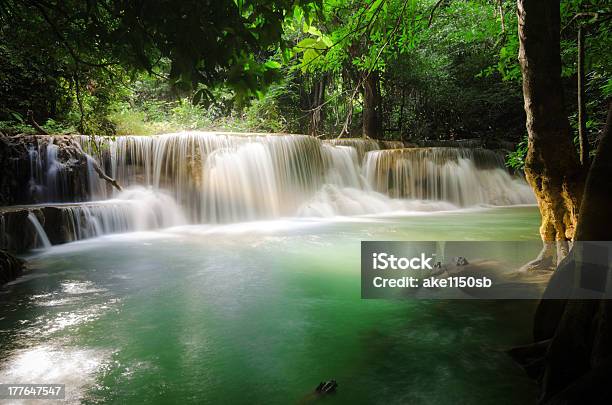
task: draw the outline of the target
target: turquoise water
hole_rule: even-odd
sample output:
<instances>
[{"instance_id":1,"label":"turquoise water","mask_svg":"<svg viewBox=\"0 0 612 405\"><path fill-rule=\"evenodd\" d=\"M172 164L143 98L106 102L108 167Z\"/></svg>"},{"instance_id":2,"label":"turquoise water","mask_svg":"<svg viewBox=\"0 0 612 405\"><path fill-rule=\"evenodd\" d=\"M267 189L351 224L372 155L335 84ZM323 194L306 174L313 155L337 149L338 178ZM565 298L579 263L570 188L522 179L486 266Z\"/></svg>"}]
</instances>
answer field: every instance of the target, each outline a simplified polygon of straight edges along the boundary
<instances>
[{"instance_id":1,"label":"turquoise water","mask_svg":"<svg viewBox=\"0 0 612 405\"><path fill-rule=\"evenodd\" d=\"M539 217L535 207L516 207L411 216L377 217L328 221L290 220L215 226L189 226L154 232L115 235L59 246L31 257L31 273L0 291L0 382L66 383L70 403L306 403L313 399L310 394L320 381L335 378L339 385L337 393L321 400L326 403L494 404L535 403L536 387L502 350L530 341L532 301L472 301L360 300L359 253L360 240L537 240Z\"/></svg>"}]
</instances>

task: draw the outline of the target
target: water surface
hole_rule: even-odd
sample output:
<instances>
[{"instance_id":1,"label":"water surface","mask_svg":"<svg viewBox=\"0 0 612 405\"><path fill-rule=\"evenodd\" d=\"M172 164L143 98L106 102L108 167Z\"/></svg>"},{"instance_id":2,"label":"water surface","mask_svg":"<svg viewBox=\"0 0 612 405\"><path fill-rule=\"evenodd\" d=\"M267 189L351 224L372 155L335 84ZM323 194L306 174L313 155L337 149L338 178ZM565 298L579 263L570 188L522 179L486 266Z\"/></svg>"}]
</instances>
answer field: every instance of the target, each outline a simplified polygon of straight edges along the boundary
<instances>
[{"instance_id":1,"label":"water surface","mask_svg":"<svg viewBox=\"0 0 612 405\"><path fill-rule=\"evenodd\" d=\"M0 291L0 381L66 383L70 402L92 403L299 403L323 380L334 378L339 382L338 392L324 401L328 403L442 404L473 403L535 403L536 387L502 350L529 341L533 302L377 300L360 300L359 249L361 240L537 240L539 219L535 206L468 210L462 212L321 220L293 219L214 226L198 225L178 227L161 231L111 235L54 247L32 257L29 274Z\"/></svg>"}]
</instances>

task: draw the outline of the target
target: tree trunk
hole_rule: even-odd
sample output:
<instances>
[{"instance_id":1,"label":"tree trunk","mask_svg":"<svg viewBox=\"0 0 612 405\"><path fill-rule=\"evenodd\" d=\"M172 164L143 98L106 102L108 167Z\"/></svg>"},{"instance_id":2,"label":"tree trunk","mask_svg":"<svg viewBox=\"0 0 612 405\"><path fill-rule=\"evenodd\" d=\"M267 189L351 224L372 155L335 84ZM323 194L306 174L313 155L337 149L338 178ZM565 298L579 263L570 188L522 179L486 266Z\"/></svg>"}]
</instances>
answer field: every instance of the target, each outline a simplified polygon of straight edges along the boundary
<instances>
[{"instance_id":1,"label":"tree trunk","mask_svg":"<svg viewBox=\"0 0 612 405\"><path fill-rule=\"evenodd\" d=\"M376 71L364 72L363 83L363 136L377 139L383 136L382 119L382 100L380 92L380 84L379 73Z\"/></svg>"},{"instance_id":2,"label":"tree trunk","mask_svg":"<svg viewBox=\"0 0 612 405\"><path fill-rule=\"evenodd\" d=\"M320 80L316 81L313 85L310 94L310 124L309 133L314 136L318 135L320 125L324 117L322 108L325 101L325 88L327 83L326 76L323 76Z\"/></svg>"},{"instance_id":3,"label":"tree trunk","mask_svg":"<svg viewBox=\"0 0 612 405\"><path fill-rule=\"evenodd\" d=\"M541 300L534 323L536 341L553 338L544 358L544 368L540 377L542 382L542 403L589 403L588 398L597 398L599 403L610 403L612 399L612 300ZM608 109L607 123L594 160L587 178L575 235L576 241L599 241L612 240L612 158L612 102ZM564 262L555 273L551 281L551 285L558 279L565 278L574 279L590 269L579 259L583 255L582 246L576 245L572 252L578 259ZM542 328L543 323L548 327Z\"/></svg>"},{"instance_id":4,"label":"tree trunk","mask_svg":"<svg viewBox=\"0 0 612 405\"><path fill-rule=\"evenodd\" d=\"M525 166L526 177L535 192L542 218L540 232L542 239L546 242L571 240L574 235L582 191L583 177L576 150L571 139L569 123L564 110L561 76L560 39L560 0L517 0L517 5L520 47L519 57L523 78L524 105L527 117L528 149Z\"/></svg>"},{"instance_id":5,"label":"tree trunk","mask_svg":"<svg viewBox=\"0 0 612 405\"><path fill-rule=\"evenodd\" d=\"M586 124L586 109L585 86L585 38L584 34L585 28L580 26L578 29L578 39L577 43L578 49L578 61L577 78L578 98L577 102L578 106L579 135L580 151L580 160L583 167L588 167L589 163L589 145Z\"/></svg>"},{"instance_id":6,"label":"tree trunk","mask_svg":"<svg viewBox=\"0 0 612 405\"><path fill-rule=\"evenodd\" d=\"M612 100L609 104L607 118L603 133L599 143L596 155L588 174L585 187L584 197L582 201L579 220L576 232L576 239L596 241L612 240L612 187Z\"/></svg>"}]
</instances>

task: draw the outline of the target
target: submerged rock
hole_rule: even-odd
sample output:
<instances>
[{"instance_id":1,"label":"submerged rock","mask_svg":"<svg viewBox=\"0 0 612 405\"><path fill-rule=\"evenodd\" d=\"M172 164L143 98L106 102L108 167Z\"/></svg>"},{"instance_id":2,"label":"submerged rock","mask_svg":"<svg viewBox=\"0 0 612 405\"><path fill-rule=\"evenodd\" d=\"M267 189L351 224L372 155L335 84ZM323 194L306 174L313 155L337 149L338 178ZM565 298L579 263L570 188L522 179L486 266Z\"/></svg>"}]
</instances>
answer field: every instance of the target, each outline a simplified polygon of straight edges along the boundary
<instances>
[{"instance_id":1,"label":"submerged rock","mask_svg":"<svg viewBox=\"0 0 612 405\"><path fill-rule=\"evenodd\" d=\"M336 381L334 380L330 380L325 382L320 382L320 383L314 391L321 395L333 393L335 392L338 385Z\"/></svg>"}]
</instances>

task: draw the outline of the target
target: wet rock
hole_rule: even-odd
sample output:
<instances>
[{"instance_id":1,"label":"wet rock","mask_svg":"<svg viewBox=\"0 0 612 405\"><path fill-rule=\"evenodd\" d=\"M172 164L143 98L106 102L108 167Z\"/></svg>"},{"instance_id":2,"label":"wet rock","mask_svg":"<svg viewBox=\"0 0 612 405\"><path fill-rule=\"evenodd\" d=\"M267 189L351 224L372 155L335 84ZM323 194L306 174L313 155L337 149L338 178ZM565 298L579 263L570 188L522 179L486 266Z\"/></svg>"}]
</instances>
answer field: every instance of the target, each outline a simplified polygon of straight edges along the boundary
<instances>
[{"instance_id":1,"label":"wet rock","mask_svg":"<svg viewBox=\"0 0 612 405\"><path fill-rule=\"evenodd\" d=\"M24 261L3 250L0 250L0 286L4 284L14 280L18 277L22 275L25 265Z\"/></svg>"},{"instance_id":2,"label":"wet rock","mask_svg":"<svg viewBox=\"0 0 612 405\"><path fill-rule=\"evenodd\" d=\"M88 199L89 189L87 158L81 149L77 138L69 135L56 136L44 135L19 135L11 137L0 137L0 169L2 173L0 180L0 206L38 203L52 201L60 202L75 201L84 201ZM57 153L48 153L50 145L56 145ZM55 170L48 170L53 164Z\"/></svg>"},{"instance_id":3,"label":"wet rock","mask_svg":"<svg viewBox=\"0 0 612 405\"><path fill-rule=\"evenodd\" d=\"M28 215L33 214L42 226L48 238L52 245L66 243L74 240L74 231L71 227L71 222L65 220L62 208L55 206L45 206L23 207L16 206L10 207L0 208L0 249L5 249L11 252L22 253L35 248L41 247L41 241Z\"/></svg>"},{"instance_id":4,"label":"wet rock","mask_svg":"<svg viewBox=\"0 0 612 405\"><path fill-rule=\"evenodd\" d=\"M458 266L464 266L469 264L468 260L465 257L459 256L453 259L455 265Z\"/></svg>"},{"instance_id":5,"label":"wet rock","mask_svg":"<svg viewBox=\"0 0 612 405\"><path fill-rule=\"evenodd\" d=\"M0 249L4 249L13 252L23 252L37 246L37 235L28 218L29 211L25 209L4 209L0 208Z\"/></svg>"},{"instance_id":6,"label":"wet rock","mask_svg":"<svg viewBox=\"0 0 612 405\"><path fill-rule=\"evenodd\" d=\"M507 352L513 360L523 367L530 378L539 379L544 370L546 353L550 344L550 339L527 345L514 347L508 350Z\"/></svg>"},{"instance_id":7,"label":"wet rock","mask_svg":"<svg viewBox=\"0 0 612 405\"><path fill-rule=\"evenodd\" d=\"M612 403L612 361L608 361L591 370L583 375L558 394L548 400L542 401L543 405L594 404L608 404Z\"/></svg>"},{"instance_id":8,"label":"wet rock","mask_svg":"<svg viewBox=\"0 0 612 405\"><path fill-rule=\"evenodd\" d=\"M0 205L8 205L22 203L28 200L28 183L30 176L30 166L28 156L26 137L0 137L0 171L2 174L0 177Z\"/></svg>"}]
</instances>

